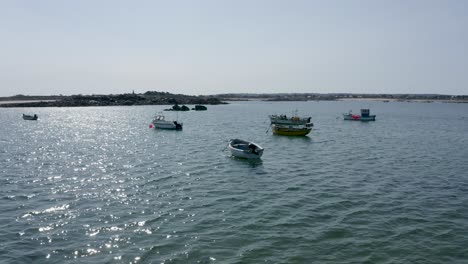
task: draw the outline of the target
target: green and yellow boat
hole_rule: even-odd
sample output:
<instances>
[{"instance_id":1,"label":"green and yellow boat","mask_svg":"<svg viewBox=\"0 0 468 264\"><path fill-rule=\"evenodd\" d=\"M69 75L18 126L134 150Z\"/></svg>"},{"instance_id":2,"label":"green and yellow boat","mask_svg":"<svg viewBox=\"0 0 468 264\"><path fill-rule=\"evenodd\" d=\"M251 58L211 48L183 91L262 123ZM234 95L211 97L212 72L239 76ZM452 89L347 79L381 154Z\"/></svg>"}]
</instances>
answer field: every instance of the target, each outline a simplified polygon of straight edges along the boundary
<instances>
[{"instance_id":1,"label":"green and yellow boat","mask_svg":"<svg viewBox=\"0 0 468 264\"><path fill-rule=\"evenodd\" d=\"M273 134L277 135L292 136L305 136L311 132L313 125L312 123L307 123L303 125L288 125L272 124L272 130Z\"/></svg>"}]
</instances>

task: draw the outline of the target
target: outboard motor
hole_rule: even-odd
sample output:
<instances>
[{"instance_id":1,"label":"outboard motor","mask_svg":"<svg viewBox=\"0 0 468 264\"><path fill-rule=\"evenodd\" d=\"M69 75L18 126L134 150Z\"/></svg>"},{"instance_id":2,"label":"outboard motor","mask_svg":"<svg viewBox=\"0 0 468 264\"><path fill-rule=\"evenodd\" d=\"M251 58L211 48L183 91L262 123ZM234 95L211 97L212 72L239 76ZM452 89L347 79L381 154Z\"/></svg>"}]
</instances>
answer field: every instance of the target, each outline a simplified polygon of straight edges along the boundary
<instances>
[{"instance_id":1,"label":"outboard motor","mask_svg":"<svg viewBox=\"0 0 468 264\"><path fill-rule=\"evenodd\" d=\"M248 146L251 151L253 154L257 154L256 150L256 146L252 144L249 144Z\"/></svg>"}]
</instances>

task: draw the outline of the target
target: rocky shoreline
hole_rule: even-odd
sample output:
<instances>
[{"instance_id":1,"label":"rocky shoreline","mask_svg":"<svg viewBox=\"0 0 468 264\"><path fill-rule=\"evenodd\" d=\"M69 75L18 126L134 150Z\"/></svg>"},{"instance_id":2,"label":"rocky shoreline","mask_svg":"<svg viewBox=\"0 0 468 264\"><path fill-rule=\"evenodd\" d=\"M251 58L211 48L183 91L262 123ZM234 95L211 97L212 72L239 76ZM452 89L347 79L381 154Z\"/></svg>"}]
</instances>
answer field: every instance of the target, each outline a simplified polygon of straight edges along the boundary
<instances>
[{"instance_id":1,"label":"rocky shoreline","mask_svg":"<svg viewBox=\"0 0 468 264\"><path fill-rule=\"evenodd\" d=\"M120 106L143 105L162 105L185 104L193 105L198 104L210 105L225 104L227 103L214 96L194 96L178 94L174 94L163 92L148 91L148 92L141 94L137 94L133 93L129 94L105 95L83 95L61 96L29 96L19 95L11 97L4 97L0 98L0 107L75 107L98 106Z\"/></svg>"}]
</instances>

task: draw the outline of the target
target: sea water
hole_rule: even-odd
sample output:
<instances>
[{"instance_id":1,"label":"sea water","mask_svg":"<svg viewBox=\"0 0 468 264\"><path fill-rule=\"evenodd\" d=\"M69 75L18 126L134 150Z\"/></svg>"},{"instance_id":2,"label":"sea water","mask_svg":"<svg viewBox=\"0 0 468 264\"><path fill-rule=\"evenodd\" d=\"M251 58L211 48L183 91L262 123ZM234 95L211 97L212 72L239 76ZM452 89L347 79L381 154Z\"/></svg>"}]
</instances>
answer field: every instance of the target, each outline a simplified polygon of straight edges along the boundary
<instances>
[{"instance_id":1,"label":"sea water","mask_svg":"<svg viewBox=\"0 0 468 264\"><path fill-rule=\"evenodd\" d=\"M388 102L269 102L251 101L209 106L207 111L165 112L167 118L184 122L183 131L154 130L148 127L153 116L168 106L146 106L0 109L0 263L468 263L468 104ZM269 129L268 114L292 114L296 111L301 116L311 116L315 129L306 137L274 136ZM253 141L265 148L262 160L250 161L231 157L225 147L232 137ZM360 108L369 108L377 117L375 122L343 121L342 114L352 110L358 113ZM39 121L22 121L21 113L38 114Z\"/></svg>"}]
</instances>

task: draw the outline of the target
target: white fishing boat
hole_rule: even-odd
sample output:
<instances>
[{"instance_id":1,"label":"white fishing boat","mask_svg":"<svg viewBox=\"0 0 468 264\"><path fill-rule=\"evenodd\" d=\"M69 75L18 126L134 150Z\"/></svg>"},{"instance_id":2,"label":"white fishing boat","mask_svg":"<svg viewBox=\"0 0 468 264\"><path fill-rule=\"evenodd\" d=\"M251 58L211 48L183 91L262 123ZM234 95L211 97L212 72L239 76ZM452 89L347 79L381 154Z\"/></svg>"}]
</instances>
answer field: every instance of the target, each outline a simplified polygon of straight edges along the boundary
<instances>
[{"instance_id":1,"label":"white fishing boat","mask_svg":"<svg viewBox=\"0 0 468 264\"><path fill-rule=\"evenodd\" d=\"M176 121L171 121L165 120L165 116L161 114L159 114L155 116L152 122L154 128L161 129L178 130L182 130L183 124Z\"/></svg>"},{"instance_id":2,"label":"white fishing boat","mask_svg":"<svg viewBox=\"0 0 468 264\"><path fill-rule=\"evenodd\" d=\"M23 114L23 116L22 116L24 120L37 120L38 118L38 116L36 114L32 115L27 115Z\"/></svg>"},{"instance_id":3,"label":"white fishing boat","mask_svg":"<svg viewBox=\"0 0 468 264\"><path fill-rule=\"evenodd\" d=\"M264 149L259 145L253 142L251 142L239 139L232 139L229 143L228 147L232 155L233 156L241 158L252 159L256 159L260 158L263 154Z\"/></svg>"}]
</instances>

